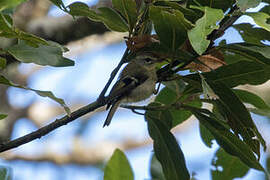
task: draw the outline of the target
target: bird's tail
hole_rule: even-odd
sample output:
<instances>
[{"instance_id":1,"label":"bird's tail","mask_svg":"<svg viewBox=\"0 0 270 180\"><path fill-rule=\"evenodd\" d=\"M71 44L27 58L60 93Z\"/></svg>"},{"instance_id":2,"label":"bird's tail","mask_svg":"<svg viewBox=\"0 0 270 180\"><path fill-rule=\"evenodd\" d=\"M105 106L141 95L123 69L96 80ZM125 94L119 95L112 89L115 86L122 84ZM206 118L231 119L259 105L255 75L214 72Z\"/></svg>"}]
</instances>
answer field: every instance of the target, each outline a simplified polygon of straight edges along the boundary
<instances>
[{"instance_id":1,"label":"bird's tail","mask_svg":"<svg viewBox=\"0 0 270 180\"><path fill-rule=\"evenodd\" d=\"M117 101L113 103L111 108L110 109L106 119L104 123L103 127L108 126L109 126L109 125L111 121L113 116L117 109L120 104L121 101Z\"/></svg>"}]
</instances>

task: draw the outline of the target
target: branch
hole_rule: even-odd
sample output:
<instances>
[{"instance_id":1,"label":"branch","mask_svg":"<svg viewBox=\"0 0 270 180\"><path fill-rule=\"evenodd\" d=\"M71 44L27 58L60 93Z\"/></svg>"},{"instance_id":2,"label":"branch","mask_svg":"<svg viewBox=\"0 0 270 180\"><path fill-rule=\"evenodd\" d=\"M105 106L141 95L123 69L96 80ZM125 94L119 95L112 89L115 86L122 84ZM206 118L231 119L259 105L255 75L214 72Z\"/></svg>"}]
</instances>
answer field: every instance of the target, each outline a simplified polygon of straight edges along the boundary
<instances>
[{"instance_id":1,"label":"branch","mask_svg":"<svg viewBox=\"0 0 270 180\"><path fill-rule=\"evenodd\" d=\"M104 99L105 94L107 91L110 85L118 72L123 64L126 62L126 58L128 54L129 51L127 47L120 61L117 66L112 72L108 81L100 94L98 98L99 99L97 100L102 102Z\"/></svg>"},{"instance_id":2,"label":"branch","mask_svg":"<svg viewBox=\"0 0 270 180\"><path fill-rule=\"evenodd\" d=\"M95 110L107 104L111 99L116 98L114 97L102 97L101 101L99 99L94 102L79 109L73 112L72 112L70 116L67 116L67 115L60 119L57 119L53 122L48 125L41 128L33 132L19 138L6 142L0 144L0 152L4 152L4 151L12 149L24 144L25 144L43 136L58 128L71 122L86 114ZM133 86L128 86L125 88L122 89L124 90L120 93L126 93L124 92L129 91L135 87Z\"/></svg>"},{"instance_id":3,"label":"branch","mask_svg":"<svg viewBox=\"0 0 270 180\"><path fill-rule=\"evenodd\" d=\"M208 36L208 40L212 41L211 42L208 49L209 49L214 45L214 41L223 35L226 30L233 25L233 23L237 21L237 20L242 14L238 12L238 8L239 9L236 5L232 7L228 14L230 17L225 18L224 17L220 23L220 25L219 29L215 30Z\"/></svg>"},{"instance_id":4,"label":"branch","mask_svg":"<svg viewBox=\"0 0 270 180\"><path fill-rule=\"evenodd\" d=\"M4 152L4 151L12 149L32 141L45 135L61 126L65 125L82 116L88 113L93 111L98 108L105 105L107 103L108 99L109 98L105 98L103 102L98 102L96 101L77 110L73 112L72 112L70 116L67 116L67 115L60 119L57 119L53 122L48 125L41 128L33 132L19 138L6 142L0 144L0 152Z\"/></svg>"}]
</instances>

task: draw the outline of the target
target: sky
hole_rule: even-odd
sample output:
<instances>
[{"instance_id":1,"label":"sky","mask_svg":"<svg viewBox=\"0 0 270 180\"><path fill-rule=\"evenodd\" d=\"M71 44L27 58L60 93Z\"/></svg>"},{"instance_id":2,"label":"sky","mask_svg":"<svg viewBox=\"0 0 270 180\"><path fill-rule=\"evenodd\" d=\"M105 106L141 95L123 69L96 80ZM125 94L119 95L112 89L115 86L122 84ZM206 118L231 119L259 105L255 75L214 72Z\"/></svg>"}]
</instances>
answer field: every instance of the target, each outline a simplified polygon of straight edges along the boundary
<instances>
[{"instance_id":1,"label":"sky","mask_svg":"<svg viewBox=\"0 0 270 180\"><path fill-rule=\"evenodd\" d=\"M35 89L52 91L56 96L64 99L68 105L78 101L87 104L95 100L108 80L110 73L117 64L125 49L125 44L121 43L106 47L102 49L81 54L75 57L75 66L62 68L46 67L39 71L29 78L29 86ZM143 117L126 110L121 110L121 112L117 112L110 126L105 128L101 128L106 117L106 113L97 114L85 128L82 134L82 138L89 144L92 144L107 140L121 141L125 137L129 137L138 140L143 139L148 136L146 124ZM98 180L102 179L102 171L98 168L86 166L77 166L71 164L59 167L47 162L37 163L27 163L19 161L10 163L1 160L0 164L8 166L12 168L14 180L28 180L37 178L41 180L74 179L74 175L79 180ZM198 126L198 122L196 121L183 133L175 134L185 156L187 165L190 172L196 172L196 178L199 180L210 178L210 168L211 160L217 148L216 144L210 149L203 144L200 138ZM38 154L46 151L67 153L72 145L70 138L79 130L81 121L77 120L58 129L41 139L33 141L16 149L16 153L21 154ZM152 144L148 146L125 152L133 169L136 180L150 179L149 168L149 164L152 151ZM14 88L10 88L8 92L9 97L12 104L19 107L23 107L35 100L39 100L43 103L57 105L49 99L40 97L31 92ZM16 124L12 138L19 137L37 129L32 123L26 119L20 119ZM241 38L237 31L230 27L222 38L217 40L217 42L226 39L228 43L241 42ZM258 175L262 177L261 173L252 170L244 180L251 180ZM53 16L60 16L65 14L53 6L49 14ZM252 19L246 16L242 16L236 23L247 22L254 24ZM22 64L20 67L22 73L34 66L33 64ZM263 118L258 116L254 116L260 123ZM65 1L66 5L75 1ZM90 1L84 1L89 4Z\"/></svg>"}]
</instances>

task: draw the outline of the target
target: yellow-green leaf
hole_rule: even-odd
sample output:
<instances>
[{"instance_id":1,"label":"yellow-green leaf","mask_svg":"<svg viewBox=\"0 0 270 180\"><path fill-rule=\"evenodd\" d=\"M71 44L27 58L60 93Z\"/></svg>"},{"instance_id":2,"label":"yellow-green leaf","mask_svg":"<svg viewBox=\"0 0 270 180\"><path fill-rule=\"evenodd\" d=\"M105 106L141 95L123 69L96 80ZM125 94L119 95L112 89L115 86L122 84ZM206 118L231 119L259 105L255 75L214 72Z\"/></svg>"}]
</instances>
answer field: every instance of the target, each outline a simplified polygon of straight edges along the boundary
<instances>
[{"instance_id":1,"label":"yellow-green leaf","mask_svg":"<svg viewBox=\"0 0 270 180\"><path fill-rule=\"evenodd\" d=\"M107 164L105 168L104 175L104 180L134 180L134 177L133 172L129 163L128 160L125 155L121 150L117 149L116 149Z\"/></svg>"},{"instance_id":2,"label":"yellow-green leaf","mask_svg":"<svg viewBox=\"0 0 270 180\"><path fill-rule=\"evenodd\" d=\"M2 75L0 75L0 84L3 84L8 86L12 86L18 88L32 91L39 95L43 97L47 97L53 100L58 103L64 108L68 115L70 115L70 113L71 113L69 108L68 107L65 103L63 99L59 98L56 97L52 92L48 91L43 91L37 90L23 86L16 84L10 81L5 77Z\"/></svg>"},{"instance_id":3,"label":"yellow-green leaf","mask_svg":"<svg viewBox=\"0 0 270 180\"><path fill-rule=\"evenodd\" d=\"M188 36L191 44L195 51L200 55L202 55L208 47L210 43L210 42L211 41L207 40L207 36L214 30L219 28L219 25L218 27L217 22L221 20L224 16L223 11L220 9L215 9L208 7L201 7L191 6L192 8L197 9L198 9L204 12L204 16L198 20L197 20L194 28L188 31Z\"/></svg>"},{"instance_id":4,"label":"yellow-green leaf","mask_svg":"<svg viewBox=\"0 0 270 180\"><path fill-rule=\"evenodd\" d=\"M251 17L252 17L256 24L260 26L266 30L270 32L270 22L269 24L270 15L262 12L257 12L255 13L244 13L247 15Z\"/></svg>"}]
</instances>

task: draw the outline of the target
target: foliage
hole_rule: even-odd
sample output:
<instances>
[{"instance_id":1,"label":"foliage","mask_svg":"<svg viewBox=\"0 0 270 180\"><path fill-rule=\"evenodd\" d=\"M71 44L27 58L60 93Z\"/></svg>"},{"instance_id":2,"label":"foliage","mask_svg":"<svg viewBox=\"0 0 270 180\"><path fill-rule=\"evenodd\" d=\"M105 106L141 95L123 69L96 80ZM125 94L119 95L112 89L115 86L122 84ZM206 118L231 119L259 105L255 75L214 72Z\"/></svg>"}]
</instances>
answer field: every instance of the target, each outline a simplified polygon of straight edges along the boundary
<instances>
[{"instance_id":1,"label":"foliage","mask_svg":"<svg viewBox=\"0 0 270 180\"><path fill-rule=\"evenodd\" d=\"M77 2L65 6L61 0L50 0L59 8L73 16L84 16L93 21L103 22L110 30L121 32L128 32L127 44L128 48L128 55L133 55L142 51L150 51L157 56L165 60L157 72L159 79L165 86L156 97L154 102L147 106L145 116L147 122L149 134L153 140L154 152L151 169L152 179L156 176L167 179L184 180L191 179L187 168L184 155L176 139L170 130L185 121L193 114L200 122L200 133L203 141L209 148L214 139L221 147L216 153L212 163L215 168L211 171L212 179L232 179L245 176L250 167L266 173L260 162L260 148L266 149L266 144L249 112L252 112L265 115L270 113L270 108L259 96L243 90L235 89L238 85L248 84L255 85L262 84L270 79L270 47L264 42L269 39L269 14L266 10L269 4L260 12L246 12L247 8L256 7L262 0L231 0L227 1L217 0L190 0L185 3L174 1L146 1L142 2L130 0L112 0L112 8L102 7L95 10L90 9L85 3ZM13 25L11 16L2 11L16 5L22 1L5 1L0 4L0 36L7 38L17 38L17 44L4 49L0 49L0 54L10 55L21 62L60 67L74 65L73 61L63 57L63 53L67 50L60 45L40 38L17 29ZM106 166L104 179L134 179L132 170L125 156L120 150L116 150ZM223 35L228 27L234 27L243 38L244 42L229 44L223 41L218 45L215 40ZM69 114L69 111L63 100L56 97L50 92L40 91L17 85L0 75L0 84L31 90L42 96L49 97L64 106ZM232 25L242 15L247 15L253 18L259 27L255 27L248 24ZM5 55L0 57L0 68L4 69L6 65ZM212 110L202 108L202 103L207 103L213 106ZM186 69L193 70L186 75L181 75ZM0 119L6 118L6 114L0 114ZM247 108L246 104L254 106ZM232 165L238 168L231 169ZM223 171L218 168L222 165Z\"/></svg>"},{"instance_id":2,"label":"foliage","mask_svg":"<svg viewBox=\"0 0 270 180\"><path fill-rule=\"evenodd\" d=\"M117 149L116 149L113 154L111 158L108 162L105 168L104 175L104 180L117 180L121 179L130 180L134 179L134 176L130 165L125 155L121 150Z\"/></svg>"}]
</instances>

